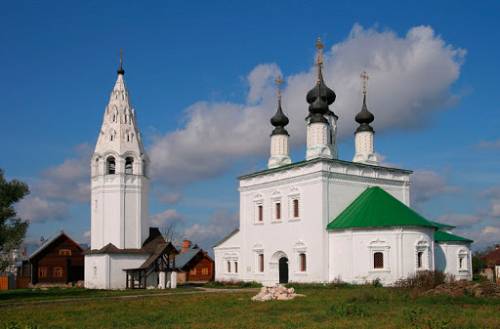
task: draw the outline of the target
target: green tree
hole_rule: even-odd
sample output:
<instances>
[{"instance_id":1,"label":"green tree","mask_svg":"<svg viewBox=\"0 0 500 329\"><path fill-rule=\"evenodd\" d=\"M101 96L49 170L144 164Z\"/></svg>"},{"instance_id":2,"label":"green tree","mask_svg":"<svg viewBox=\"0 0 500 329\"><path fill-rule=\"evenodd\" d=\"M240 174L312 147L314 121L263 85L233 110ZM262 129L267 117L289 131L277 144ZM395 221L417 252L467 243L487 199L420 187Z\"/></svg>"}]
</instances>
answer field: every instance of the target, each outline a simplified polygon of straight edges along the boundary
<instances>
[{"instance_id":1,"label":"green tree","mask_svg":"<svg viewBox=\"0 0 500 329\"><path fill-rule=\"evenodd\" d=\"M16 203L29 194L29 190L28 185L20 181L16 180L7 181L4 176L4 172L0 168L0 255L8 255L14 249L18 247L24 238L28 227L28 223L17 217L14 205ZM0 271L3 271L9 264L9 257L0 257Z\"/></svg>"}]
</instances>

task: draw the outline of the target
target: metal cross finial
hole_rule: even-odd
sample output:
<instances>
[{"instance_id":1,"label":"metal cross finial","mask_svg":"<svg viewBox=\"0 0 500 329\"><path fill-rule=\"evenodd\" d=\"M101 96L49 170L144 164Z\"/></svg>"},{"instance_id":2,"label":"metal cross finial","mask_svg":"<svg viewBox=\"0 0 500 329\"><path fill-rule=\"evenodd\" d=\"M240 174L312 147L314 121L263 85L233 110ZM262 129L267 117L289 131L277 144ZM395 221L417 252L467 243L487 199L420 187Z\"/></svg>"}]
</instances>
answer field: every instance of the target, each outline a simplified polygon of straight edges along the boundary
<instances>
[{"instance_id":1,"label":"metal cross finial","mask_svg":"<svg viewBox=\"0 0 500 329\"><path fill-rule=\"evenodd\" d=\"M279 99L281 100L281 86L283 82L283 80L281 76L279 74L275 79L275 83L277 87L277 94Z\"/></svg>"},{"instance_id":2,"label":"metal cross finial","mask_svg":"<svg viewBox=\"0 0 500 329\"><path fill-rule=\"evenodd\" d=\"M120 68L122 68L123 64L123 50L121 47L120 52Z\"/></svg>"},{"instance_id":3,"label":"metal cross finial","mask_svg":"<svg viewBox=\"0 0 500 329\"><path fill-rule=\"evenodd\" d=\"M316 42L317 56L317 65L322 65L323 63L323 51L324 45L321 40L320 37L318 37Z\"/></svg>"},{"instance_id":4,"label":"metal cross finial","mask_svg":"<svg viewBox=\"0 0 500 329\"><path fill-rule=\"evenodd\" d=\"M363 71L360 76L362 80L362 86L363 94L366 95L367 93L367 82L369 78L368 73L367 75L366 71Z\"/></svg>"}]
</instances>

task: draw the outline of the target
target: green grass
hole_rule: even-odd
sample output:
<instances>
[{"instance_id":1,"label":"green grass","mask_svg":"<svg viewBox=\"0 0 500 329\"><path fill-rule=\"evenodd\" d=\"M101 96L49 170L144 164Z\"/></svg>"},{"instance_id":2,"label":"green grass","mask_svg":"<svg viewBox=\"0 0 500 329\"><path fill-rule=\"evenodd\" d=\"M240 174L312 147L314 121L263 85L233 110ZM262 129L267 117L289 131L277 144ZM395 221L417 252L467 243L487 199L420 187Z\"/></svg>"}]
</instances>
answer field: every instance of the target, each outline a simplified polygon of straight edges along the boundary
<instances>
[{"instance_id":1,"label":"green grass","mask_svg":"<svg viewBox=\"0 0 500 329\"><path fill-rule=\"evenodd\" d=\"M129 299L98 299L75 302L19 306L0 306L0 328L180 328L371 328L396 328L449 329L500 328L500 299L466 297L431 296L415 297L404 291L386 288L329 285L325 286L296 285L297 292L307 295L290 301L253 302L249 299L256 293L239 291L192 294L177 294L166 296L155 296L154 292L148 297Z\"/></svg>"},{"instance_id":2,"label":"green grass","mask_svg":"<svg viewBox=\"0 0 500 329\"><path fill-rule=\"evenodd\" d=\"M191 288L187 288L163 290L156 290L158 289L148 290L141 289L133 290L96 290L80 288L51 288L46 290L38 289L19 289L4 291L0 291L0 306L15 303L62 299L84 299L102 297L120 296L129 295L158 294L184 292L194 290Z\"/></svg>"}]
</instances>

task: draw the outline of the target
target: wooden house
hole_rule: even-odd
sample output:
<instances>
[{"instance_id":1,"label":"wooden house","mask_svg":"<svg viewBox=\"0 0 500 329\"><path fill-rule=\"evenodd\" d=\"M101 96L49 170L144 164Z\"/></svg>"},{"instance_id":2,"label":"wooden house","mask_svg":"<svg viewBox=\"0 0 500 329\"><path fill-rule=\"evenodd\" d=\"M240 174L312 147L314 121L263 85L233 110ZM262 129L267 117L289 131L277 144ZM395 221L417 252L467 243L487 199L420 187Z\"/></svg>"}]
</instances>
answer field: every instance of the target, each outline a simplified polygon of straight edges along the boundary
<instances>
[{"instance_id":1,"label":"wooden house","mask_svg":"<svg viewBox=\"0 0 500 329\"><path fill-rule=\"evenodd\" d=\"M61 231L59 234L46 241L30 256L29 261L31 265L31 284L37 284L41 283L48 284L64 284L83 280L84 276L84 261L83 248L76 242L68 236L65 232Z\"/></svg>"},{"instance_id":2,"label":"wooden house","mask_svg":"<svg viewBox=\"0 0 500 329\"><path fill-rule=\"evenodd\" d=\"M179 255L176 256L176 266L178 270L178 283L196 283L212 281L214 278L214 261L204 250L199 248L197 245L191 246L192 242L188 240L184 240Z\"/></svg>"}]
</instances>

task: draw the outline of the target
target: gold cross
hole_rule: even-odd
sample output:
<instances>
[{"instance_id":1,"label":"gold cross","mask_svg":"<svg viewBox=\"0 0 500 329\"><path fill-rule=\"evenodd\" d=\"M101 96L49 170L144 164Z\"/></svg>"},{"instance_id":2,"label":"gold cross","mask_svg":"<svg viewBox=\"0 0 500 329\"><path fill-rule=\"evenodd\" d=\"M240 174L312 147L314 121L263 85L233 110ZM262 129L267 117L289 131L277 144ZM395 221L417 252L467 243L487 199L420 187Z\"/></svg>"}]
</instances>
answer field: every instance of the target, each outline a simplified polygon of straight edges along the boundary
<instances>
[{"instance_id":1,"label":"gold cross","mask_svg":"<svg viewBox=\"0 0 500 329\"><path fill-rule=\"evenodd\" d=\"M275 83L277 87L277 94L279 99L281 99L281 85L283 82L283 80L281 76L279 74L275 79Z\"/></svg>"},{"instance_id":2,"label":"gold cross","mask_svg":"<svg viewBox=\"0 0 500 329\"><path fill-rule=\"evenodd\" d=\"M316 42L317 56L317 65L320 66L323 64L323 51L324 45L321 40L320 37L318 37Z\"/></svg>"},{"instance_id":3,"label":"gold cross","mask_svg":"<svg viewBox=\"0 0 500 329\"><path fill-rule=\"evenodd\" d=\"M366 71L363 71L360 76L363 81L362 82L363 94L366 95L367 91L367 82L369 78L368 73L367 75Z\"/></svg>"}]
</instances>

